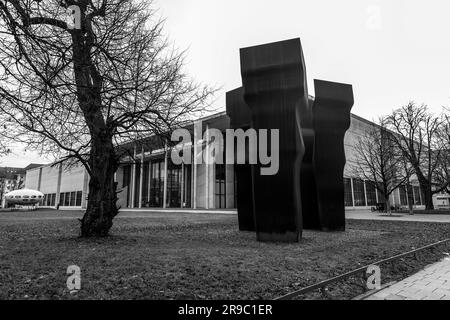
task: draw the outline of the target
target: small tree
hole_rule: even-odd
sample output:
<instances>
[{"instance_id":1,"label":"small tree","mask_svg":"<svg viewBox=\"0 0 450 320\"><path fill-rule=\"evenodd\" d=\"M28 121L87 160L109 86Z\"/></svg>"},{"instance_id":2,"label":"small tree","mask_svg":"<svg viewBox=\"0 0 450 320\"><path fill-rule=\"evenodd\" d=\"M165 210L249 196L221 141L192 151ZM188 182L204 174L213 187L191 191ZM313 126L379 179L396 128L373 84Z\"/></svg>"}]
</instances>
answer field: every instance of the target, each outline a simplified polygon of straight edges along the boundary
<instances>
[{"instance_id":1,"label":"small tree","mask_svg":"<svg viewBox=\"0 0 450 320\"><path fill-rule=\"evenodd\" d=\"M411 178L413 174L414 170L413 169L407 160L406 157L402 157L403 170L405 179L406 196L407 196L409 214L412 215L414 214L413 205L413 200L414 202L413 195L412 197L410 191L413 192L413 191L411 183Z\"/></svg>"},{"instance_id":2,"label":"small tree","mask_svg":"<svg viewBox=\"0 0 450 320\"><path fill-rule=\"evenodd\" d=\"M121 155L118 151L117 145L146 136L169 131L187 119L205 110L213 91L192 81L183 71L183 54L172 50L162 32L163 23L155 17L148 0L46 0L42 1L14 0L0 0L0 98L3 102L0 106L0 129L9 139L27 144L30 148L53 154L63 161L75 159L83 164L90 176L87 209L81 221L81 235L85 237L107 235L118 212L116 186L114 175L119 165ZM75 24L66 23L67 8L75 10Z\"/></svg>"},{"instance_id":3,"label":"small tree","mask_svg":"<svg viewBox=\"0 0 450 320\"><path fill-rule=\"evenodd\" d=\"M388 128L394 132L392 136L396 146L411 165L419 182L421 190L424 195L425 205L427 210L434 210L433 195L441 192L446 189L448 183L442 183L438 178L439 167L442 162L443 152L440 136L442 121L442 117L431 114L426 105L416 105L413 101L408 104L394 111L388 118Z\"/></svg>"},{"instance_id":4,"label":"small tree","mask_svg":"<svg viewBox=\"0 0 450 320\"><path fill-rule=\"evenodd\" d=\"M446 113L444 113L444 120L440 134L442 147L441 146L442 154L437 172L437 179L439 185L446 185L446 189L444 191L450 195L450 116ZM450 110L446 110L449 112Z\"/></svg>"},{"instance_id":5,"label":"small tree","mask_svg":"<svg viewBox=\"0 0 450 320\"><path fill-rule=\"evenodd\" d=\"M361 179L371 181L382 196L387 212L390 212L390 195L409 178L404 173L404 164L401 152L402 151L393 144L392 133L386 128L386 118L380 118L377 124L369 128L363 135L359 137L354 149L355 153L355 158L353 163L350 167L353 174Z\"/></svg>"}]
</instances>

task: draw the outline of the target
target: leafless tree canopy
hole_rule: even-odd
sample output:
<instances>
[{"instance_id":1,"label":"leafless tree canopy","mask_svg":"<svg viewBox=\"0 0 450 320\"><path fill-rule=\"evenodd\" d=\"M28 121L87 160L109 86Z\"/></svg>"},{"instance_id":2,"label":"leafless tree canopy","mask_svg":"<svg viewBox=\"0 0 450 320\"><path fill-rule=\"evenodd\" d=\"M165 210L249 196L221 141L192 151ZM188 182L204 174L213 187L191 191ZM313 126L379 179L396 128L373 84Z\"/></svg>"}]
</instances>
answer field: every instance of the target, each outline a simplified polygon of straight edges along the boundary
<instances>
[{"instance_id":1,"label":"leafless tree canopy","mask_svg":"<svg viewBox=\"0 0 450 320\"><path fill-rule=\"evenodd\" d=\"M407 170L405 167L401 151L395 144L393 138L393 133L387 129L387 120L384 118L380 118L377 124L368 129L363 135L359 137L354 149L355 153L355 160L351 167L351 171L353 175L361 179L369 181L373 183L383 197L388 211L390 207L389 202L389 197L392 192L405 183L408 177Z\"/></svg>"},{"instance_id":2,"label":"leafless tree canopy","mask_svg":"<svg viewBox=\"0 0 450 320\"><path fill-rule=\"evenodd\" d=\"M448 186L449 181L445 180L439 179L442 170L442 166L446 153L445 146L442 142L442 130L444 123L442 116L430 113L426 105L416 105L413 101L408 104L394 111L388 118L388 128L394 132L393 136L395 145L401 150L402 154L411 165L420 184L422 191L425 196L425 202L427 209L433 209L433 203L432 198L434 194L441 192Z\"/></svg>"},{"instance_id":3,"label":"leafless tree canopy","mask_svg":"<svg viewBox=\"0 0 450 320\"><path fill-rule=\"evenodd\" d=\"M445 108L446 112L443 117L443 122L442 127L440 131L440 136L442 155L440 164L437 171L437 175L438 185L443 185L447 184L445 191L450 195L450 114L450 110L446 109Z\"/></svg>"},{"instance_id":4,"label":"leafless tree canopy","mask_svg":"<svg viewBox=\"0 0 450 320\"><path fill-rule=\"evenodd\" d=\"M148 134L165 132L178 125L189 117L205 110L212 90L194 83L183 71L183 54L171 48L162 31L163 21L158 20L148 1L117 0L69 1L46 0L40 1L0 0L0 89L1 131L10 139L28 144L32 148L60 157L62 153L67 157L75 157L89 167L89 163L83 160L90 151L92 132L104 127L111 133L116 144ZM65 19L69 16L66 10L69 5L78 5L81 9L82 30L70 29ZM84 110L79 106L86 99L94 101L91 110ZM91 117L96 112L101 112L101 118L95 119ZM85 73L76 69L90 69ZM86 88L95 93L83 92Z\"/></svg>"},{"instance_id":5,"label":"leafless tree canopy","mask_svg":"<svg viewBox=\"0 0 450 320\"><path fill-rule=\"evenodd\" d=\"M106 236L112 225L112 219L118 214L115 175L121 154L116 147L123 142L149 135L167 132L187 119L205 110L212 92L209 88L200 86L188 78L183 72L183 54L171 49L162 32L163 21L157 19L148 2L143 0L0 0L0 132L12 140L26 143L30 147L47 153L64 154L64 159L75 159L83 163L90 175L88 207L81 223L81 236ZM66 22L66 9L73 6L79 10L78 27Z\"/></svg>"}]
</instances>

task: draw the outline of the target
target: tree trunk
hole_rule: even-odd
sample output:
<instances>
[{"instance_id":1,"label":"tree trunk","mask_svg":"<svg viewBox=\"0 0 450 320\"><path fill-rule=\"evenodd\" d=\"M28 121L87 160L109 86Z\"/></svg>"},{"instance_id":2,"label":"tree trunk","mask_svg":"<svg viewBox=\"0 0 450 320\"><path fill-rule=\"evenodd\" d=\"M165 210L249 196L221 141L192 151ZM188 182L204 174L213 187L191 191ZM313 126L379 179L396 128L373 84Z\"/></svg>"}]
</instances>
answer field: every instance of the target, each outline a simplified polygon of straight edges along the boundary
<instances>
[{"instance_id":1,"label":"tree trunk","mask_svg":"<svg viewBox=\"0 0 450 320\"><path fill-rule=\"evenodd\" d=\"M413 197L410 197L410 191L412 188L412 187L408 182L406 185L406 192L408 203L409 211L409 215L414 215L413 205L413 201L414 201ZM409 182L409 177L408 180Z\"/></svg>"},{"instance_id":2,"label":"tree trunk","mask_svg":"<svg viewBox=\"0 0 450 320\"><path fill-rule=\"evenodd\" d=\"M421 188L422 192L425 197L424 201L425 203L426 210L434 210L433 197L432 188L431 184L425 184L427 185L422 185Z\"/></svg>"},{"instance_id":3,"label":"tree trunk","mask_svg":"<svg viewBox=\"0 0 450 320\"><path fill-rule=\"evenodd\" d=\"M91 136L91 148L89 158L90 179L87 209L81 221L81 237L102 237L107 236L112 225L112 221L118 212L116 204L117 200L116 185L114 181L114 175L117 168L117 162L112 139L113 135L109 126L105 120L102 111L102 98L101 93L102 85L102 79L94 62L91 58L93 36L90 32L85 33L81 30L77 30L72 33L74 71L77 88L77 98Z\"/></svg>"},{"instance_id":4,"label":"tree trunk","mask_svg":"<svg viewBox=\"0 0 450 320\"><path fill-rule=\"evenodd\" d=\"M117 168L117 163L111 138L104 138L102 139L93 139L92 147L90 155L91 175L89 185L89 191L87 209L81 221L81 237L102 237L107 236L109 231L113 224L112 220L119 213L116 204L117 201L116 184L114 180L114 174Z\"/></svg>"},{"instance_id":5,"label":"tree trunk","mask_svg":"<svg viewBox=\"0 0 450 320\"><path fill-rule=\"evenodd\" d=\"M391 216L392 212L391 211L390 200L389 196L385 196L384 200L386 213L390 214Z\"/></svg>"}]
</instances>

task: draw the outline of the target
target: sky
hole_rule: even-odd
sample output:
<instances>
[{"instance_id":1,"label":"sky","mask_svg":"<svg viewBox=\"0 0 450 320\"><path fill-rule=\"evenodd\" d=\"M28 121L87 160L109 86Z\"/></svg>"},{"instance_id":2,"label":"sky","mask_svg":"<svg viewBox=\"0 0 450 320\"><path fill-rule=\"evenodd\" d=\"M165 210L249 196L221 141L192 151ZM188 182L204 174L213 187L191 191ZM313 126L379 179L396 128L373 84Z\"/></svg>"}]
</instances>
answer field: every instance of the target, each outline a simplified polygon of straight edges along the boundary
<instances>
[{"instance_id":1,"label":"sky","mask_svg":"<svg viewBox=\"0 0 450 320\"><path fill-rule=\"evenodd\" d=\"M186 71L198 82L221 88L216 96L215 106L219 112L225 110L225 92L241 86L239 55L239 48L294 38L301 39L307 70L309 93L314 95L313 79L318 79L353 84L355 102L352 112L369 120L373 120L412 100L427 104L433 112L439 112L442 106L450 106L450 18L450 2L446 0L419 1L415 0L310 0L154 0L153 7L158 10L157 15L166 19L165 32L173 46L181 50L186 50ZM24 153L18 148L12 156L0 159L0 165L25 164L32 162L47 162L35 153Z\"/></svg>"}]
</instances>

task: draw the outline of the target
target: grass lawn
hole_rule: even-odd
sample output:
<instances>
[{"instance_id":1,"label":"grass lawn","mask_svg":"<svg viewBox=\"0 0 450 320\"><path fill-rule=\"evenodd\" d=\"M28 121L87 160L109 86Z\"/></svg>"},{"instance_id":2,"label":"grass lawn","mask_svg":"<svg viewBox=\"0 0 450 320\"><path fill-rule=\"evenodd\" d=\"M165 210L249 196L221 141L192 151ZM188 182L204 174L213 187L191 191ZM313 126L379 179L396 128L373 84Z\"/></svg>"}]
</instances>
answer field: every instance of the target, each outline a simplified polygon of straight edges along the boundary
<instances>
[{"instance_id":1,"label":"grass lawn","mask_svg":"<svg viewBox=\"0 0 450 320\"><path fill-rule=\"evenodd\" d=\"M424 209L420 210L413 210L413 213L416 214L429 214L446 215L450 215L450 210L446 209L425 210ZM394 212L398 213L407 214L409 213L409 210L399 210Z\"/></svg>"},{"instance_id":2,"label":"grass lawn","mask_svg":"<svg viewBox=\"0 0 450 320\"><path fill-rule=\"evenodd\" d=\"M329 233L305 231L302 242L297 244L257 243L253 233L237 231L237 215L223 215L180 213L122 213L116 219L109 238L90 240L77 238L80 212L40 210L36 212L0 212L0 299L261 299L271 299L298 289L385 258L450 237L450 224L434 223L349 220L346 233ZM430 250L415 257L407 258L399 263L382 265L382 283L404 278L431 263L440 260L450 248L445 245L436 250ZM318 298L322 299L351 298L365 292L362 279L354 278L301 298ZM66 269L70 264L81 267L82 287L79 292L71 294L66 287Z\"/></svg>"}]
</instances>

